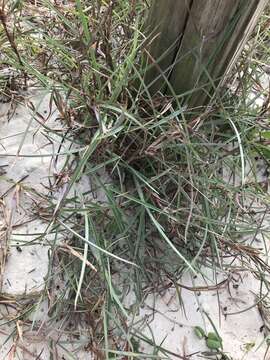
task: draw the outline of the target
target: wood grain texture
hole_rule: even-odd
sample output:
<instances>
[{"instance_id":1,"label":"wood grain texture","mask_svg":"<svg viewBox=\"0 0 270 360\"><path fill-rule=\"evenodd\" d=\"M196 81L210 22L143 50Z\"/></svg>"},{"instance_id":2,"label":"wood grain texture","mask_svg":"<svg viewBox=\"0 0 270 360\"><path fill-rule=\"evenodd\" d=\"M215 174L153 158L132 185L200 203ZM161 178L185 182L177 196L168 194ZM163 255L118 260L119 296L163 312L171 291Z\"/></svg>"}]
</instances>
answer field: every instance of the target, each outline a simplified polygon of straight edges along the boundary
<instances>
[{"instance_id":1,"label":"wood grain texture","mask_svg":"<svg viewBox=\"0 0 270 360\"><path fill-rule=\"evenodd\" d=\"M150 87L152 93L162 88L164 84L164 78L162 78L162 71L167 77L170 71L170 67L173 62L181 40L188 15L188 11L191 0L183 0L179 1L171 0L158 0L153 2L152 6L149 13L147 23L146 21L145 33L148 39L145 58L148 67L150 67L146 74L146 82L149 84L153 82L155 83Z\"/></svg>"},{"instance_id":2,"label":"wood grain texture","mask_svg":"<svg viewBox=\"0 0 270 360\"><path fill-rule=\"evenodd\" d=\"M243 31L245 32L238 31L239 37L236 41L236 45L234 53L232 56L228 55L229 60L227 68L223 70L225 74L229 73L237 60L237 59L241 53L248 39L255 27L259 18L263 12L267 5L269 5L269 0L260 0L259 2L249 6L253 6L248 13L250 15L246 18L243 18L241 22L240 20L237 26L245 30ZM245 20L246 24L242 24Z\"/></svg>"},{"instance_id":3,"label":"wood grain texture","mask_svg":"<svg viewBox=\"0 0 270 360\"><path fill-rule=\"evenodd\" d=\"M176 1L164 0L153 1L147 24L149 34L151 29L157 29L159 34L150 44L147 50L158 64L148 71L145 79L147 84L151 84L163 70L166 74L176 94L184 94L195 88L201 89L192 95L191 105L199 105L210 99L212 94L224 76L233 66L250 33L254 28L261 13L267 4L268 0L194 0L189 1L181 0ZM150 89L152 94L159 90L166 92L165 81L160 77ZM166 50L173 44L173 50L166 54ZM162 62L157 60L163 56ZM166 72L166 68L171 70Z\"/></svg>"},{"instance_id":4,"label":"wood grain texture","mask_svg":"<svg viewBox=\"0 0 270 360\"><path fill-rule=\"evenodd\" d=\"M174 88L177 93L184 93L193 88L196 84L200 85L203 82L207 83L209 80L205 70L208 70L210 77L214 76L216 62L223 62L224 60L222 56L223 44L228 38L234 27L232 24L240 0L196 0L193 4L184 36L176 59L177 63L171 76L171 82Z\"/></svg>"}]
</instances>

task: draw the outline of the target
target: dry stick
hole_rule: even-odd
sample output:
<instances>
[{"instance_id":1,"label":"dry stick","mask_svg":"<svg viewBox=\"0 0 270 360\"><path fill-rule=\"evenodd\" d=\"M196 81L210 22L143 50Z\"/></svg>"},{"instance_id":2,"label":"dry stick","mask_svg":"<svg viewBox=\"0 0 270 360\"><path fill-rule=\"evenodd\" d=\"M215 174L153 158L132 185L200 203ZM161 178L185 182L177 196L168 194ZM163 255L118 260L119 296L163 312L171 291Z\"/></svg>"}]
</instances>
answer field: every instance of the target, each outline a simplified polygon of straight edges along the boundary
<instances>
[{"instance_id":1,"label":"dry stick","mask_svg":"<svg viewBox=\"0 0 270 360\"><path fill-rule=\"evenodd\" d=\"M23 70L24 65L18 50L13 36L9 31L7 27L7 18L3 9L4 8L0 9L0 22L1 22L6 36L9 42L12 49L17 57L19 63L22 68L22 73L23 71L24 77L25 87L27 87L27 76L25 70Z\"/></svg>"}]
</instances>

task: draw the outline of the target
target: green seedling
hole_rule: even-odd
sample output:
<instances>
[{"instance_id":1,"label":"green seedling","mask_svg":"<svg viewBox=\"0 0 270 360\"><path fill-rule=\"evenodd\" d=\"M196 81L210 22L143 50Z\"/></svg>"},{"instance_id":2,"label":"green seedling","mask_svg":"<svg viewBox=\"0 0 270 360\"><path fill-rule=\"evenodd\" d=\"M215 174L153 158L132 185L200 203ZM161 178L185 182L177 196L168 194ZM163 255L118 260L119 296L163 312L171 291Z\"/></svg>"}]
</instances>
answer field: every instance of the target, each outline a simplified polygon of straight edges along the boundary
<instances>
[{"instance_id":1,"label":"green seedling","mask_svg":"<svg viewBox=\"0 0 270 360\"><path fill-rule=\"evenodd\" d=\"M205 339L206 344L209 349L214 350L218 350L222 349L222 339L218 334L214 332L209 332L207 335L205 332L200 326L195 326L194 329L195 335L200 339Z\"/></svg>"}]
</instances>

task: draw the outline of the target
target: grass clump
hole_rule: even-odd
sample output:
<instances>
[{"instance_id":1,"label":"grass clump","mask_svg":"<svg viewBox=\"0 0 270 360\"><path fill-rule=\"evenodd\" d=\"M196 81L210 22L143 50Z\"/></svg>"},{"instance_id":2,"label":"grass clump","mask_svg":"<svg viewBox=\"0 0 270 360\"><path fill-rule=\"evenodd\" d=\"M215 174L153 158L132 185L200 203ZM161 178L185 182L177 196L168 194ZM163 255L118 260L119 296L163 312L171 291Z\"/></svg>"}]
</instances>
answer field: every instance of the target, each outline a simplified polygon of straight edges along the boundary
<instances>
[{"instance_id":1,"label":"grass clump","mask_svg":"<svg viewBox=\"0 0 270 360\"><path fill-rule=\"evenodd\" d=\"M258 53L250 52L248 46L249 67L245 69L241 60L234 74L235 90L229 89L207 108L187 109L184 97L165 96L158 94L151 96L143 79L145 69L139 65L145 42L142 29L144 16L148 6L145 1L86 1L78 0L74 3L56 4L50 1L30 2L7 2L1 13L0 38L3 50L0 59L0 68L11 72L1 89L2 94L15 104L27 95L27 88L50 94L50 103L57 107L63 130L55 131L37 118L45 135L58 145L58 152L67 156L60 173L68 176L59 186L62 196L57 198L53 186L43 200L43 218L48 224L48 232L54 233L56 240L51 243L51 257L46 289L50 292L60 276L65 285L55 302L49 304L50 323L53 324L63 317L67 320L80 318L91 334L87 348L99 358L143 358L136 343L149 341L127 324L132 312L125 304L125 298L130 291L135 292L134 311L149 293L174 287L180 290L180 279L185 272L204 273L204 268L211 268L215 272L222 272L228 280L237 260L242 271L250 269L269 286L262 274L268 267L252 244L243 240L247 234L264 232L255 216L254 202L258 202L267 211L264 188L265 183L248 181L248 171L252 175L254 159L260 155L267 164L270 155L262 133L269 105L266 98L261 108L254 108L255 99L246 100L260 70L255 64L267 62L260 54L268 35L263 25L270 20L266 14L257 31ZM86 177L90 179L92 192L81 191L77 186L81 179ZM62 233L68 241L59 243L56 237ZM171 355L160 347L161 354ZM75 327L72 332L79 335L79 330ZM33 113L38 115L38 109L33 108Z\"/></svg>"}]
</instances>

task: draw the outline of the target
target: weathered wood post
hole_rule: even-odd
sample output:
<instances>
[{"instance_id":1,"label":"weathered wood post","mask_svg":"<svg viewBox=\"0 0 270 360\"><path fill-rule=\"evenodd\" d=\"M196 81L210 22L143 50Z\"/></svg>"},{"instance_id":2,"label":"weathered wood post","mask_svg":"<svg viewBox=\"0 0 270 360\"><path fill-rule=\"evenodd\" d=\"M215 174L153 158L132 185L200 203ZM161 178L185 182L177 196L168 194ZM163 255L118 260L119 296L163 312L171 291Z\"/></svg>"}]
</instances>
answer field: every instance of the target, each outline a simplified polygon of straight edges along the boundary
<instances>
[{"instance_id":1,"label":"weathered wood post","mask_svg":"<svg viewBox=\"0 0 270 360\"><path fill-rule=\"evenodd\" d=\"M146 25L146 33L149 39L149 43L145 49L148 67L145 76L145 81L149 88L152 95L160 90L164 93L170 93L168 81L177 95L188 93L193 89L197 89L190 98L190 105L200 105L209 101L215 89L234 64L263 10L270 0L153 0Z\"/></svg>"}]
</instances>

